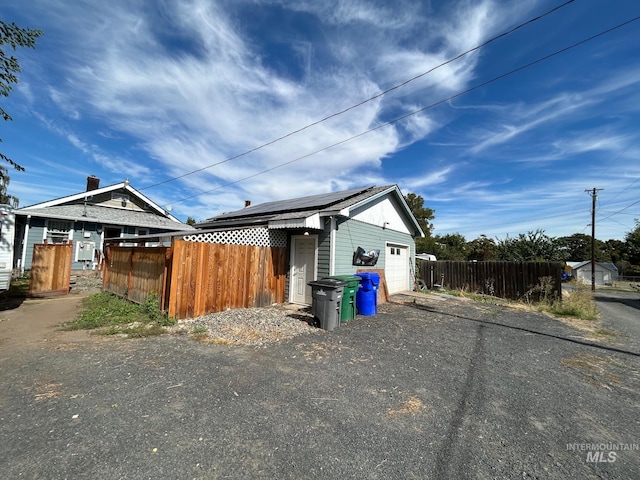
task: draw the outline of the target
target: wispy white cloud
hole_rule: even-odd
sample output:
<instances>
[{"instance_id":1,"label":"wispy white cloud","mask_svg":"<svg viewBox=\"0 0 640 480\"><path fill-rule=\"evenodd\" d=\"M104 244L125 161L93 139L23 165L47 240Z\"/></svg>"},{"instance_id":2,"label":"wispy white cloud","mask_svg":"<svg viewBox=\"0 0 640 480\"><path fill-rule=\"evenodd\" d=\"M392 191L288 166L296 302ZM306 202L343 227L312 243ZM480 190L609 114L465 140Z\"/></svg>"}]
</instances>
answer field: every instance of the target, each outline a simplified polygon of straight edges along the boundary
<instances>
[{"instance_id":1,"label":"wispy white cloud","mask_svg":"<svg viewBox=\"0 0 640 480\"><path fill-rule=\"evenodd\" d=\"M441 168L435 171L421 173L417 172L410 177L402 179L400 183L401 187L409 189L409 191L414 191L446 182L454 169L451 165L447 167Z\"/></svg>"},{"instance_id":2,"label":"wispy white cloud","mask_svg":"<svg viewBox=\"0 0 640 480\"><path fill-rule=\"evenodd\" d=\"M523 49L532 54L537 42L520 42L517 49L503 40L450 64L383 97L238 159L208 167L367 99L478 44L541 9L536 2L459 1L439 3L407 1L283 2L279 0L189 0L181 2L33 0L31 8L47 33L38 61L25 81L24 98L49 131L65 140L89 167L99 167L116 182L128 177L139 188L193 171L200 172L144 191L161 204L173 203L175 213L203 218L224 210L241 208L245 199L258 202L367 185L397 183L420 194L449 215L448 224L464 228L492 215L511 225L527 226L526 209L555 211L554 202L574 203L576 194L598 180L610 190L626 175L633 179L633 132L603 114L613 98L616 102L615 116L639 111L638 68L595 70L589 78L575 80L566 73L538 80L536 88L525 92L515 84L505 86L510 95L501 96L487 88L476 92L469 101L465 97L363 135L358 135L399 116L417 110L497 74L503 50L514 63ZM574 179L578 155L619 157L624 168L604 172L602 162L580 168L580 179ZM63 56L50 61L44 53L55 50ZM266 24L263 18L278 18L278 28ZM414 163L395 169L401 158ZM580 122L587 118L601 123L587 126Z\"/></svg>"},{"instance_id":3,"label":"wispy white cloud","mask_svg":"<svg viewBox=\"0 0 640 480\"><path fill-rule=\"evenodd\" d=\"M580 99L573 95L562 94L551 99L535 104L531 104L524 108L521 104L513 106L502 120L498 121L502 123L484 131L478 131L476 135L482 139L470 149L471 153L476 154L491 147L512 141L515 137L531 131L540 126L547 126L560 119L577 112L592 103L588 100Z\"/></svg>"},{"instance_id":4,"label":"wispy white cloud","mask_svg":"<svg viewBox=\"0 0 640 480\"><path fill-rule=\"evenodd\" d=\"M609 134L601 129L595 129L593 130L588 130L574 134L570 134L563 138L559 139L553 143L553 147L559 150L561 155L573 155L585 152L596 151L603 151L612 152L623 151L628 144L633 139L633 135Z\"/></svg>"},{"instance_id":5,"label":"wispy white cloud","mask_svg":"<svg viewBox=\"0 0 640 480\"><path fill-rule=\"evenodd\" d=\"M389 6L357 2L345 4L337 10L302 4L295 8L313 13L329 28L341 23L357 23L382 29L372 43L387 44L381 55L357 38L343 35L336 38L336 43L357 53L358 61L334 65L330 70L315 69L308 85L294 82L278 74L265 64L239 25L219 5L201 0L165 6L179 29L172 34L187 38L192 50L180 55L162 55L162 37L154 30L153 15L147 6L111 3L102 16L93 15L83 23L74 20L74 13L59 6L58 15L71 15L76 37L71 56L84 59L82 65L70 64L68 88L63 97L61 87L50 89L51 98L68 112L70 121L86 115L107 120L114 132L121 131L138 138L151 157L158 161L168 176L177 175L215 163L314 121L344 105L355 103L396 81L428 68L443 60L445 51L461 47L444 43L441 52L407 50L396 43L400 27L411 29L417 20L410 8L399 9L402 15L383 14ZM290 191L262 186L270 174L235 185L231 190L244 189L292 196L315 190L324 190L338 174L348 178L351 172L360 169L380 169L382 160L402 146L427 136L437 125L429 116L421 115L412 118L401 127L385 127L351 143L331 149L330 154L318 154L311 160L292 164L273 175L279 181L290 178ZM211 184L234 182L366 131L377 122L387 105L414 108L410 89L390 101L371 102L352 113L344 115L240 160L226 163L183 180L183 184L194 190L206 191ZM433 84L443 89L457 89L471 78L474 62L470 60L440 70L417 90ZM463 24L481 37L492 25L486 15L477 15ZM111 170L115 167L76 134L74 145ZM306 71L311 69L308 43L299 59ZM146 178L162 179L162 171L157 169L153 175L142 168L137 171ZM366 68L373 64L377 65L376 77L372 77ZM456 38L445 32L441 36L451 43ZM456 21L461 22L466 13L461 10ZM128 163L130 174L135 174L134 164ZM312 179L302 184L300 177ZM73 8L80 12L86 5ZM488 8L489 2L477 8Z\"/></svg>"}]
</instances>

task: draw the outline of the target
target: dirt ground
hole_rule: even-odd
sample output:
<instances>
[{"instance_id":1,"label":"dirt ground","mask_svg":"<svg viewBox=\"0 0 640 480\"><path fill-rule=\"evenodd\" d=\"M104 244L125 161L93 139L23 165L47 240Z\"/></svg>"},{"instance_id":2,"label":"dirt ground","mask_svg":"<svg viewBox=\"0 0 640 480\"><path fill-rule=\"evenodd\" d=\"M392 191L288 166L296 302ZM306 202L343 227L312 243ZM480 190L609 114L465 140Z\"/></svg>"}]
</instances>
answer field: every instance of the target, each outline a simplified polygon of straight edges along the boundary
<instances>
[{"instance_id":1,"label":"dirt ground","mask_svg":"<svg viewBox=\"0 0 640 480\"><path fill-rule=\"evenodd\" d=\"M66 321L73 320L80 311L82 298L87 295L71 294L67 296L43 299L27 299L23 300L7 299L0 305L0 348L4 356L10 351L28 346L36 347L42 345L61 342L89 340L88 334L83 331L62 332L55 327Z\"/></svg>"},{"instance_id":2,"label":"dirt ground","mask_svg":"<svg viewBox=\"0 0 640 480\"><path fill-rule=\"evenodd\" d=\"M4 353L10 349L50 344L57 341L80 341L89 339L89 335L82 331L65 332L55 328L60 324L69 321L74 320L80 311L82 299L101 290L102 284L101 271L87 271L74 274L70 290L68 295L45 298L25 298L0 294L0 352Z\"/></svg>"}]
</instances>

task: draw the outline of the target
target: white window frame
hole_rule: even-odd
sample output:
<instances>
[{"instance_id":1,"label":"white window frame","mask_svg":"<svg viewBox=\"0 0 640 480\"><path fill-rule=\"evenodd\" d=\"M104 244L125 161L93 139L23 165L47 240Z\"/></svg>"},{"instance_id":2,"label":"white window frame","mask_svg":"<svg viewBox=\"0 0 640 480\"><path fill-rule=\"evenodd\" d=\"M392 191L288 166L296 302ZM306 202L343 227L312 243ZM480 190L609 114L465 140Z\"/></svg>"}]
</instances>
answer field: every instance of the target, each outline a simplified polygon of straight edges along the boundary
<instances>
[{"instance_id":1,"label":"white window frame","mask_svg":"<svg viewBox=\"0 0 640 480\"><path fill-rule=\"evenodd\" d=\"M73 239L74 231L73 227L74 225L72 221L62 220L47 219L45 228L43 232L43 242L54 244L65 244ZM67 237L62 241L50 241L52 232L57 234L56 237L60 238ZM64 229L56 228L52 228L52 223L54 227L59 227L65 224L69 226L69 229L65 231Z\"/></svg>"}]
</instances>

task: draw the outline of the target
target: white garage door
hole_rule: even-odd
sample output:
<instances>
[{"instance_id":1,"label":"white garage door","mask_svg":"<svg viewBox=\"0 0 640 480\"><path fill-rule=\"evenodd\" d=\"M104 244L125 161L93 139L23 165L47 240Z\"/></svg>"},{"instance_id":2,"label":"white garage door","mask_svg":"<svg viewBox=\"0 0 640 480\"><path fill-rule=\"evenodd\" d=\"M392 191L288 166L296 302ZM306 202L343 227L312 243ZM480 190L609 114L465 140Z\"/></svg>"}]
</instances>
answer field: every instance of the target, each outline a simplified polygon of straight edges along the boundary
<instances>
[{"instance_id":1,"label":"white garage door","mask_svg":"<svg viewBox=\"0 0 640 480\"><path fill-rule=\"evenodd\" d=\"M387 245L386 249L385 264L385 275L389 294L409 290L409 249L407 246L393 245Z\"/></svg>"}]
</instances>

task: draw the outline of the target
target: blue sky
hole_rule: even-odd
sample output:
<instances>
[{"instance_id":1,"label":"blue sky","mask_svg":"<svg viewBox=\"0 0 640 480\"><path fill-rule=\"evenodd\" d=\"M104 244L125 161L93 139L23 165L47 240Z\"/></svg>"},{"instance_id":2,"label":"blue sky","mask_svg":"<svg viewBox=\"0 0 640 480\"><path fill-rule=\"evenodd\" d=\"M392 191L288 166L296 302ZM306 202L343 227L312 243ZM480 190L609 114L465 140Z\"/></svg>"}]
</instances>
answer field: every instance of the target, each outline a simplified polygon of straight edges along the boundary
<instances>
[{"instance_id":1,"label":"blue sky","mask_svg":"<svg viewBox=\"0 0 640 480\"><path fill-rule=\"evenodd\" d=\"M242 208L246 199L256 203L373 185L398 184L403 192L420 194L435 212L435 234L460 233L470 241L482 233L494 239L542 228L551 237L590 232L591 198L584 190L599 188L596 237L622 239L640 215L640 23L636 21L575 48L486 85L477 86L640 15L640 2L629 0L577 0L542 19L363 105L236 159L218 164L375 96L561 4L564 0L372 1L268 0L98 1L27 0L0 5L0 19L45 31L35 50L19 49L20 82L2 104L15 120L2 123L0 150L26 168L25 172L11 171L10 192L25 206L83 191L89 174L99 176L102 187L129 179L131 185L184 221L189 215L199 221L225 211ZM420 111L402 120L377 128L398 117Z\"/></svg>"}]
</instances>

